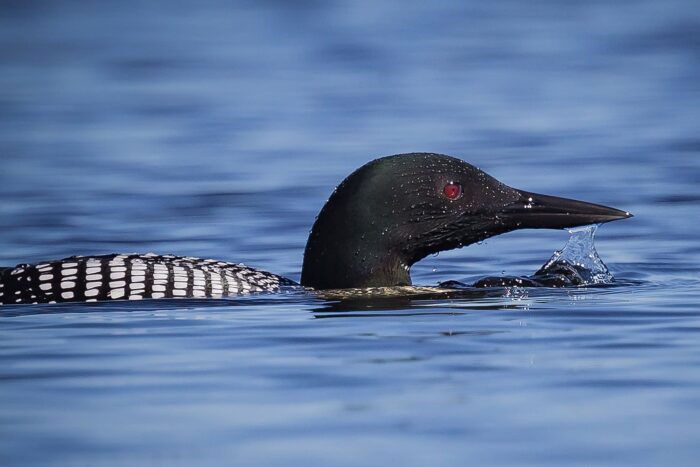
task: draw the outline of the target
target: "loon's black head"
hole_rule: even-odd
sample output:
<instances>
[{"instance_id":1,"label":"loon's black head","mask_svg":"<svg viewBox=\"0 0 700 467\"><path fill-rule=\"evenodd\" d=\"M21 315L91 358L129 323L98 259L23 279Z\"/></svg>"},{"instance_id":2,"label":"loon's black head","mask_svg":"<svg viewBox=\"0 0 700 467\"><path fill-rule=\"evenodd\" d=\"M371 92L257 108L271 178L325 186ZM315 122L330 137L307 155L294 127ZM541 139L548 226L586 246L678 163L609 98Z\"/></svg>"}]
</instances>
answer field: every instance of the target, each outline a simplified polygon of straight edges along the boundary
<instances>
[{"instance_id":1,"label":"loon's black head","mask_svg":"<svg viewBox=\"0 0 700 467\"><path fill-rule=\"evenodd\" d=\"M531 193L509 187L475 167L459 159L444 155L425 153L413 153L386 157L372 161L355 171L338 186L317 217L307 242L301 279L302 285L320 289L411 285L409 270L411 265L430 254L468 245L495 235L523 228L563 228L604 222L631 217L629 213L604 206L562 198Z\"/></svg>"}]
</instances>

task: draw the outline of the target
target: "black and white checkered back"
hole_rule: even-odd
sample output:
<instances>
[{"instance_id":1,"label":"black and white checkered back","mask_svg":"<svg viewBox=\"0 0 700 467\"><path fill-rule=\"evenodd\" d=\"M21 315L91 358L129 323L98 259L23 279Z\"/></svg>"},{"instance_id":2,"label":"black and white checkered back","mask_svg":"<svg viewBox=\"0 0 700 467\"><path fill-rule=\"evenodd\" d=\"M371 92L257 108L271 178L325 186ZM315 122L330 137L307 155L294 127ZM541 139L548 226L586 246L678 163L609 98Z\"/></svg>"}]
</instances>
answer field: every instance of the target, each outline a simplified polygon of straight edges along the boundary
<instances>
[{"instance_id":1,"label":"black and white checkered back","mask_svg":"<svg viewBox=\"0 0 700 467\"><path fill-rule=\"evenodd\" d=\"M149 298L192 298L219 297L257 292L275 292L282 286L292 286L298 284L286 278L239 264L190 257L127 254L98 256L77 256L35 265L19 265L14 268L0 269L0 304L49 303L73 301L134 300Z\"/></svg>"}]
</instances>

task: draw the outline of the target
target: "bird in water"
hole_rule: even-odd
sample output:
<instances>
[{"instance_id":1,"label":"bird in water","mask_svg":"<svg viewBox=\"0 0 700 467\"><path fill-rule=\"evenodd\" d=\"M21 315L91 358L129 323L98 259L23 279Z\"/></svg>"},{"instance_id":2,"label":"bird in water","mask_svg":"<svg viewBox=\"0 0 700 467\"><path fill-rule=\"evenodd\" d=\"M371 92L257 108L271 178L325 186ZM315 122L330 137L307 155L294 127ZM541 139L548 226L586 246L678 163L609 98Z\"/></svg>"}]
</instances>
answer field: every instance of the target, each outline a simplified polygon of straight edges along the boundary
<instances>
[{"instance_id":1,"label":"bird in water","mask_svg":"<svg viewBox=\"0 0 700 467\"><path fill-rule=\"evenodd\" d=\"M18 304L140 299L220 297L257 292L274 292L288 286L303 286L315 290L411 286L410 269L413 264L431 254L469 245L493 236L519 229L532 228L559 229L606 222L631 217L628 212L596 204L529 192L509 187L482 171L458 158L434 153L411 153L385 157L369 162L348 176L334 191L316 218L306 245L300 284L283 277L240 264L189 257L150 254L116 254L97 256L77 256L34 264L20 264L12 268L0 268L0 304Z\"/></svg>"}]
</instances>

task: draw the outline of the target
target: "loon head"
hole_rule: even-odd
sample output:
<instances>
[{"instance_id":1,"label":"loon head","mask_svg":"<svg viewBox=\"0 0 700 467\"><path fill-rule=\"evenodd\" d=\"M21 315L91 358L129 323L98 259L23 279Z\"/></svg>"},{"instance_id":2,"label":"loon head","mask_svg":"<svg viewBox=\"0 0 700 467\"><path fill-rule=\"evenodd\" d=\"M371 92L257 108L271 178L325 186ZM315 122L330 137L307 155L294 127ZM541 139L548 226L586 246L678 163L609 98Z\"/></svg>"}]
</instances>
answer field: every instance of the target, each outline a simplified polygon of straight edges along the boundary
<instances>
[{"instance_id":1,"label":"loon head","mask_svg":"<svg viewBox=\"0 0 700 467\"><path fill-rule=\"evenodd\" d=\"M411 265L430 254L465 246L502 233L525 228L544 228L557 229L604 222L631 217L629 213L605 206L563 198L532 193L509 187L475 167L457 158L433 153L412 153L385 157L369 162L348 176L334 191L316 219L306 245L301 281L302 285L319 289L399 286L411 284L409 269Z\"/></svg>"}]
</instances>

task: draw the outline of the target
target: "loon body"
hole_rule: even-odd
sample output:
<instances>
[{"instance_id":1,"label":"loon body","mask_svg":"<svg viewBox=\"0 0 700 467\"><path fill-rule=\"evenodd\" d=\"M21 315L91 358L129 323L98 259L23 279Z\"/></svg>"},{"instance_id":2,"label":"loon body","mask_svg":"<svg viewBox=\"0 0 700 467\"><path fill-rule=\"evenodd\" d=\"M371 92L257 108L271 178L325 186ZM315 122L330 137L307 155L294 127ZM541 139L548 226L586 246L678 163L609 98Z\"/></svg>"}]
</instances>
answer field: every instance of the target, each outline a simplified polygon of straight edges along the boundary
<instances>
[{"instance_id":1,"label":"loon body","mask_svg":"<svg viewBox=\"0 0 700 467\"><path fill-rule=\"evenodd\" d=\"M76 256L35 265L21 264L11 269L0 270L0 303L8 304L31 303L51 303L67 301L92 301L127 299L132 300L147 298L213 298L257 292L274 292L285 286L297 285L295 282L280 276L239 264L170 255L161 256L153 254L117 254L98 256Z\"/></svg>"},{"instance_id":2,"label":"loon body","mask_svg":"<svg viewBox=\"0 0 700 467\"><path fill-rule=\"evenodd\" d=\"M605 206L514 189L460 159L433 153L413 153L385 157L366 164L351 174L338 186L320 212L311 231L305 251L300 285L317 289L411 286L409 270L412 264L432 253L462 247L502 233L524 228L565 228L632 217L629 213ZM13 268L0 268L0 304L44 303L101 300L220 297L255 292L275 292L286 286L299 286L294 281L240 264L188 257L128 254L77 256L34 265L20 264Z\"/></svg>"}]
</instances>

